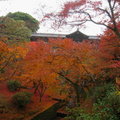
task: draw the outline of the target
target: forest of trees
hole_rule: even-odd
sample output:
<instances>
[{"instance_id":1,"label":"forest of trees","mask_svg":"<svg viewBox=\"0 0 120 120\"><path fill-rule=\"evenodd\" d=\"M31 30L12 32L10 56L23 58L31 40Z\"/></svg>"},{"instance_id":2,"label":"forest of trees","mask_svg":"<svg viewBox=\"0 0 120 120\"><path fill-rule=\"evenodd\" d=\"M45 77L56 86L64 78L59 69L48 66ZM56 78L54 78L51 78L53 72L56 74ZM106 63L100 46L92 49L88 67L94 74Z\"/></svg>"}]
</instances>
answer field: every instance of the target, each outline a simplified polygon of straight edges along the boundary
<instances>
[{"instance_id":1,"label":"forest of trees","mask_svg":"<svg viewBox=\"0 0 120 120\"><path fill-rule=\"evenodd\" d=\"M29 14L20 12L10 13L5 16L0 16L0 120L28 120L37 113L41 112L48 108L57 102L61 101L64 103L63 112L67 112L65 120L119 120L120 118L120 10L120 0L106 0L107 4L106 8L103 8L101 1L90 2L89 0L79 0L81 1L69 2L65 3L64 7L59 14L48 14L43 18L46 20L51 18L58 22L58 26L63 25L68 22L69 17L76 16L76 22L71 25L79 25L83 24L88 21L90 21L96 24L102 25L106 27L105 31L100 37L99 42L93 42L84 40L81 42L76 42L71 39L66 38L64 39L58 38L54 39L50 38L48 42L41 40L37 42L30 42L30 37L32 33L37 31L39 27L39 22ZM96 15L101 17L106 16L100 21L96 21L95 18ZM94 15L90 14L89 10L94 11ZM50 119L44 119L47 120L52 120Z\"/></svg>"}]
</instances>

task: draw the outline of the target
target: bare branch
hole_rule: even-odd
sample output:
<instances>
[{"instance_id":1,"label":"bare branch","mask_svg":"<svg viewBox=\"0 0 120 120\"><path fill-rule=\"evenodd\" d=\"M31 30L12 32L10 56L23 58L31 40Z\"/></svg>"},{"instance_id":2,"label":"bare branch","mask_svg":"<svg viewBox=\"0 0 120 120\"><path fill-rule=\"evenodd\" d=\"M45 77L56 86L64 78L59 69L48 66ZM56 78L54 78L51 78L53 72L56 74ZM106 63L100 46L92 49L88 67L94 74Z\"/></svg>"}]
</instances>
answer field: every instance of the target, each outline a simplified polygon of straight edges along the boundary
<instances>
[{"instance_id":1,"label":"bare branch","mask_svg":"<svg viewBox=\"0 0 120 120\"><path fill-rule=\"evenodd\" d=\"M110 14L107 10L102 8L97 8L100 10L106 13L111 20L112 18Z\"/></svg>"}]
</instances>

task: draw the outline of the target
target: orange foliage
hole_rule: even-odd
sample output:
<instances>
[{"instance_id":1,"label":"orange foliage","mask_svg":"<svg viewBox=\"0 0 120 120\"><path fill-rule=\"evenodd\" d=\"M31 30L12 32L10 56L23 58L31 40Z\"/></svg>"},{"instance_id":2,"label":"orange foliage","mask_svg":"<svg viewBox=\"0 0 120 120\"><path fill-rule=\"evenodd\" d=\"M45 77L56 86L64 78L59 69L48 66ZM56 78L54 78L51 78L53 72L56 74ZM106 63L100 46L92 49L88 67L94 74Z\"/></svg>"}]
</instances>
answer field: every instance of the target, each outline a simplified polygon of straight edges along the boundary
<instances>
[{"instance_id":1,"label":"orange foliage","mask_svg":"<svg viewBox=\"0 0 120 120\"><path fill-rule=\"evenodd\" d=\"M85 92L86 92L88 88L94 85L98 82L96 81L108 77L108 73L107 75L105 71L111 68L117 68L115 73L114 71L113 74L110 71L109 75L113 76L118 75L118 70L119 72L118 66L115 65L119 65L119 61L118 60L114 60L117 55L117 59L119 59L119 47L115 47L118 45L119 41L115 35L111 32L110 37L108 36L109 30L108 30L102 38L99 48L94 44L89 43L89 41L85 41L78 43L75 42L70 39L49 39L49 42L40 41L38 42L31 42L28 46L28 52L25 58L20 63L19 73L20 73L16 78L20 80L21 80L22 84L31 88L34 88L34 94L36 91L39 95L41 100L45 93L50 96L54 97L58 97L65 98L67 94L72 94L71 89L75 95L74 90L75 88L76 90L76 86Z\"/></svg>"},{"instance_id":2,"label":"orange foliage","mask_svg":"<svg viewBox=\"0 0 120 120\"><path fill-rule=\"evenodd\" d=\"M23 84L32 87L34 86L34 83L37 84L41 81L46 89L46 94L57 97L59 97L63 98L66 93L67 95L69 90L75 84L83 87L83 83L85 85L91 81L93 82L95 80L94 77L95 76L99 73L100 69L97 67L96 56L94 56L95 50L96 52L96 47L90 43L88 42L77 43L73 41L70 39L58 39L54 40L50 39L48 43L42 41L38 42L31 42L29 46L29 51L26 57L23 61L22 66L23 64L23 72L20 77L21 80Z\"/></svg>"},{"instance_id":3,"label":"orange foliage","mask_svg":"<svg viewBox=\"0 0 120 120\"><path fill-rule=\"evenodd\" d=\"M116 77L119 76L120 70L120 39L116 36L114 32L108 29L109 30L106 30L104 34L101 38L99 49L100 53L99 51L99 60L101 61L100 63L100 67L101 65L102 69L108 69L108 71L110 71L105 74L110 73L108 74L112 77Z\"/></svg>"},{"instance_id":4,"label":"orange foliage","mask_svg":"<svg viewBox=\"0 0 120 120\"><path fill-rule=\"evenodd\" d=\"M18 63L19 62L24 58L27 51L26 48L19 46L11 46L7 45L3 38L1 38L0 41L0 80L8 80L12 78L13 76L14 70L17 69Z\"/></svg>"}]
</instances>

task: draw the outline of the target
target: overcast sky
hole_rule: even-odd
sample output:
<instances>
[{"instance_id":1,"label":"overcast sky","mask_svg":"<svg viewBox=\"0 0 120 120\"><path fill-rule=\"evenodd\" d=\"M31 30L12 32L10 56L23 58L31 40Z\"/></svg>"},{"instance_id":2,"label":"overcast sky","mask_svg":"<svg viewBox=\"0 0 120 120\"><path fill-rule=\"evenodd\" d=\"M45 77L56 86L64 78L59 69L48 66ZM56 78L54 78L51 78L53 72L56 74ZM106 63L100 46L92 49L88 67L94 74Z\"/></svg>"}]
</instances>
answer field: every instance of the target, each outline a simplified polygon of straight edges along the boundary
<instances>
[{"instance_id":1,"label":"overcast sky","mask_svg":"<svg viewBox=\"0 0 120 120\"><path fill-rule=\"evenodd\" d=\"M19 11L27 13L31 15L40 21L41 20L43 16L41 11L43 11L43 13L58 11L59 11L59 10L63 4L65 2L70 0L0 0L0 16L6 15L6 14L10 12L14 12ZM84 29L80 29L80 31L88 35L99 35L103 30L104 29L91 23L88 23L86 28ZM49 26L44 24L40 24L40 30L39 28L38 32L47 33L47 32L52 33L54 32L59 33L57 32L62 33L70 33L76 30L77 28L70 29L66 28L58 30L56 30L50 29L50 24ZM41 8L42 6L42 10Z\"/></svg>"}]
</instances>

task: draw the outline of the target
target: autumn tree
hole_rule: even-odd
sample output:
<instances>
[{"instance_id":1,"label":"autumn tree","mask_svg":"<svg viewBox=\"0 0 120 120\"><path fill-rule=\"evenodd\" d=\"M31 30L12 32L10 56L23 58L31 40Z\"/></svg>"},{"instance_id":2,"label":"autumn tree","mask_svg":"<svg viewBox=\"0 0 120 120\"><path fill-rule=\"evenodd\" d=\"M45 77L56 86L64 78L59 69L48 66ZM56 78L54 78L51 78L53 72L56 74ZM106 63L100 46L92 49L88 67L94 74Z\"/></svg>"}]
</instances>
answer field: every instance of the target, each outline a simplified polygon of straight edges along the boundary
<instances>
[{"instance_id":1,"label":"autumn tree","mask_svg":"<svg viewBox=\"0 0 120 120\"><path fill-rule=\"evenodd\" d=\"M6 39L4 38L0 38L0 80L2 81L6 81L12 79L16 72L18 72L18 64L19 66L18 62L20 62L24 57L27 51L26 48L25 48L21 46L10 46L7 44L6 43Z\"/></svg>"},{"instance_id":2,"label":"autumn tree","mask_svg":"<svg viewBox=\"0 0 120 120\"><path fill-rule=\"evenodd\" d=\"M94 55L94 51L96 51L96 47L90 43L88 42L78 43L71 41L73 40L67 39L64 40L60 39L52 40L50 39L48 43L42 41L38 42L31 42L31 46L29 50L28 54L24 60L23 61L23 75L22 73L20 77L24 84L26 84L30 86L34 86L35 83L37 87L38 86L40 82L40 81L45 84L42 85L46 86L46 92L52 93L52 97L55 93L60 94L57 96L61 97L59 96L66 94L68 95L71 91L74 93L70 93L75 96L75 102L79 103L80 101L80 97L84 95L85 95L89 88L89 86L95 85L100 69L97 66L97 61L95 56Z\"/></svg>"},{"instance_id":3,"label":"autumn tree","mask_svg":"<svg viewBox=\"0 0 120 120\"><path fill-rule=\"evenodd\" d=\"M50 53L51 49L50 51L50 46L46 43L42 41L40 42L31 42L28 46L29 50L25 58L22 62L22 69L21 67L22 72L18 79L21 80L22 84L29 87L34 89L34 93L38 93L38 94L40 98L40 102L43 96L46 91L50 93L51 89L47 86L52 86L52 84L56 84L55 78L55 74L51 72L49 68L46 63L46 60L49 59ZM51 94L54 94L52 91Z\"/></svg>"},{"instance_id":4,"label":"autumn tree","mask_svg":"<svg viewBox=\"0 0 120 120\"><path fill-rule=\"evenodd\" d=\"M116 77L119 77L120 69L120 41L119 39L113 31L109 29L107 29L104 33L104 34L101 38L100 44L99 47L99 54L98 52L99 59L101 62L99 63L105 73L103 74L106 75L106 80L110 80L108 81L113 80L111 81L115 80ZM120 24L117 24L118 27Z\"/></svg>"},{"instance_id":5,"label":"autumn tree","mask_svg":"<svg viewBox=\"0 0 120 120\"><path fill-rule=\"evenodd\" d=\"M85 23L87 22L91 22L95 24L104 26L109 29L112 30L120 39L120 32L118 28L117 24L120 19L120 11L119 13L120 7L120 1L118 0L101 0L103 1L97 0L96 1L90 0L77 0L75 1L69 1L63 5L62 10L58 13L51 13L46 15L45 18L52 18L52 19L50 20L56 21L53 24L57 25L56 23L58 22L58 26L66 25L70 24L68 25L76 26L74 25L80 26ZM55 18L53 19L53 16Z\"/></svg>"},{"instance_id":6,"label":"autumn tree","mask_svg":"<svg viewBox=\"0 0 120 120\"><path fill-rule=\"evenodd\" d=\"M78 103L80 102L80 98L84 96L89 89L89 87L96 84L97 83L97 79L99 76L101 70L98 66L98 61L95 55L96 51L97 51L96 46L97 45L92 44L89 42L85 41L81 43L77 43L69 39L64 39L66 40L57 40L51 41L51 45L53 45L53 49L55 49L54 58L52 63L50 64L53 66L51 66L55 73L56 73L61 77L59 78L61 79L57 78L62 81L61 83L69 88L73 90L73 92L76 97L76 102ZM71 92L70 94L72 94Z\"/></svg>"},{"instance_id":7,"label":"autumn tree","mask_svg":"<svg viewBox=\"0 0 120 120\"><path fill-rule=\"evenodd\" d=\"M120 62L115 60L119 59L119 52L117 47L117 50L114 46L118 45L117 40L119 43L119 40L113 32L113 36L111 38L106 36L109 32L109 30L108 30L101 41L99 46L94 43L92 43L88 41L84 41L80 43L75 42L70 39L57 39L55 40L49 39L49 42L47 43L43 41L35 42L31 42L29 45L29 51L26 56L22 63L21 73L18 78L23 84L28 86L34 89L34 92L38 92L40 96L40 100L45 93L47 93L52 96L58 96L58 97L66 95L67 96L72 97L75 103L80 103L81 98L85 97L90 88L95 86L99 84L99 85L106 82L108 74L107 74L106 70L111 67L112 69ZM119 74L112 71L114 75ZM119 69L117 66L116 70L118 71ZM109 41L113 41L113 43L111 42ZM111 43L111 45L108 44ZM105 42L102 41L107 41ZM113 45L112 47L110 46Z\"/></svg>"}]
</instances>

